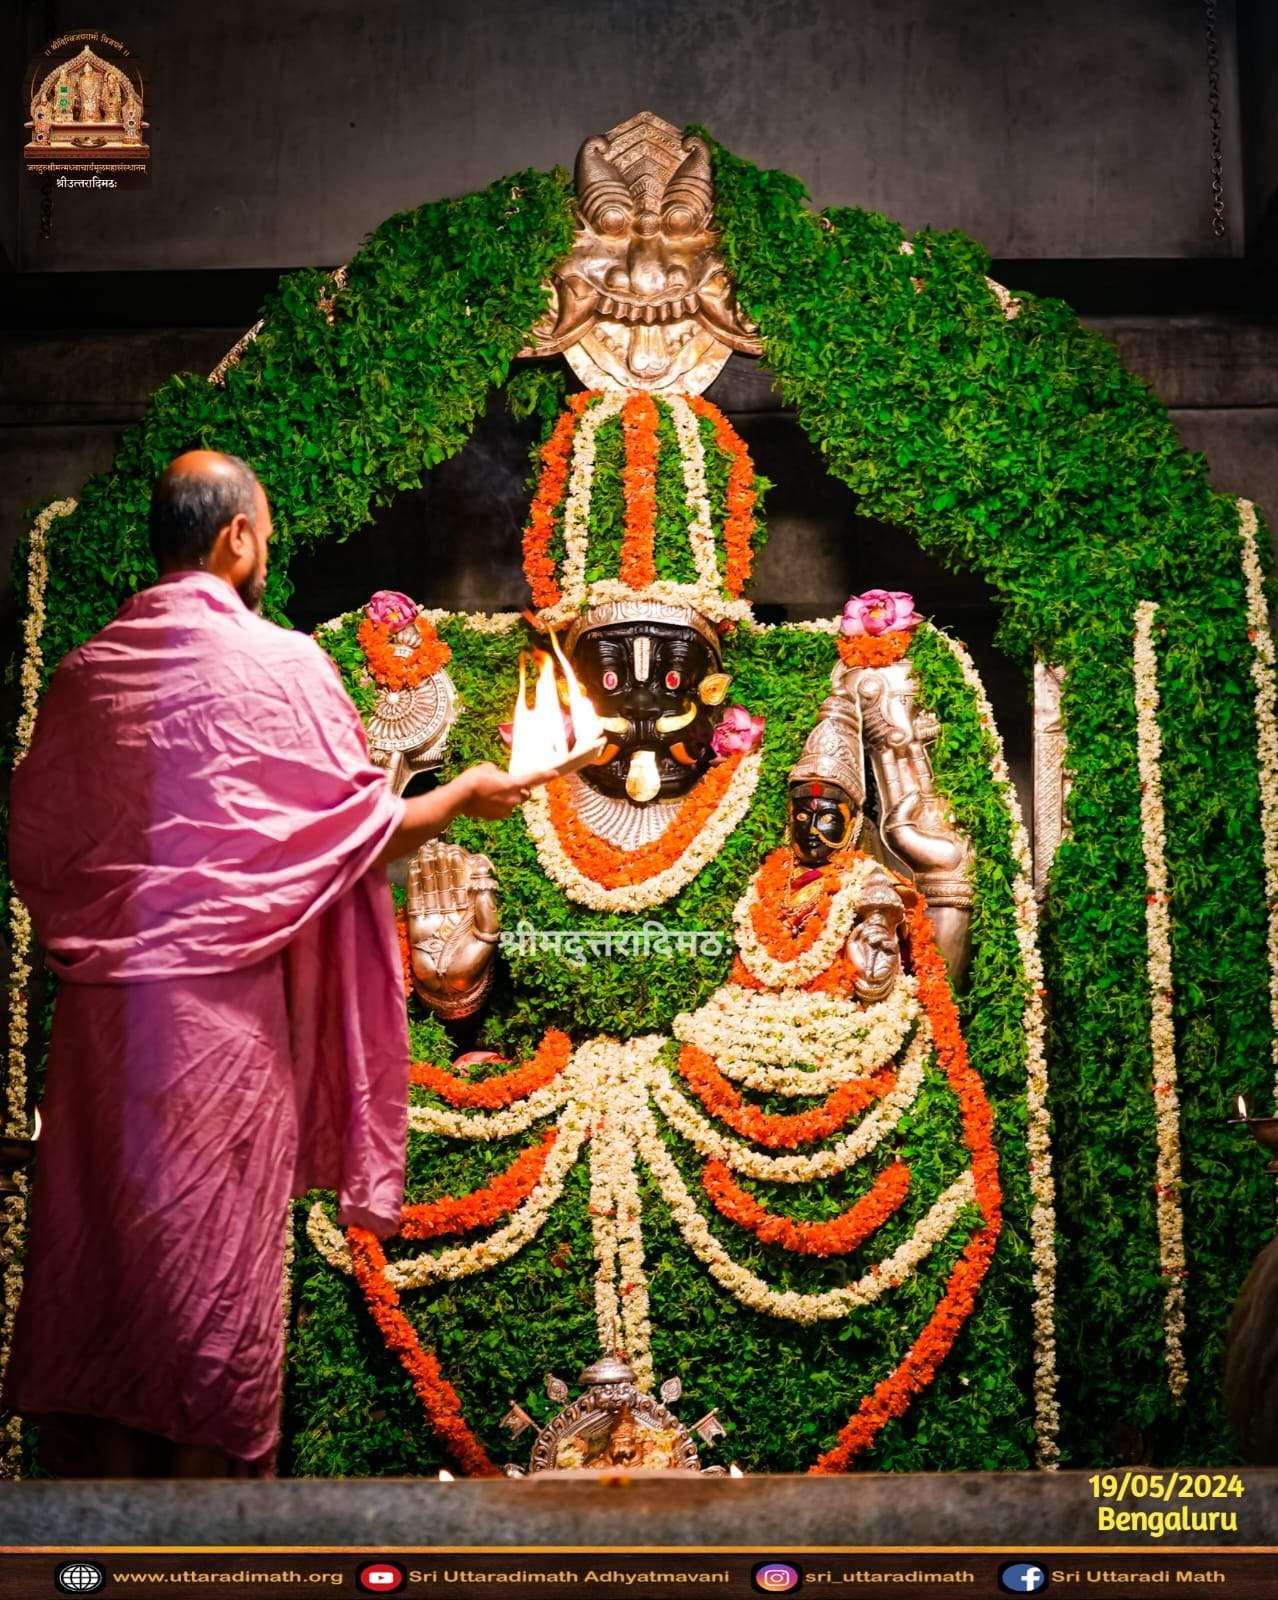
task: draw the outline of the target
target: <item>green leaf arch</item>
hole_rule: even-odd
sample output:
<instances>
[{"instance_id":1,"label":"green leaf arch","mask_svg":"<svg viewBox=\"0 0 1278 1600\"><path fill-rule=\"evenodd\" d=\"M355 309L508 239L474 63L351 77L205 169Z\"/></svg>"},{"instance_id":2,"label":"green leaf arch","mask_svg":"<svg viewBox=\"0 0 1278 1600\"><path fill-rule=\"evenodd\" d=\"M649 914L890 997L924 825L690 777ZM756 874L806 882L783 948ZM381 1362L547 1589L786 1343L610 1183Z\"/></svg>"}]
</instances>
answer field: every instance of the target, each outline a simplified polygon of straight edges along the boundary
<instances>
[{"instance_id":1,"label":"green leaf arch","mask_svg":"<svg viewBox=\"0 0 1278 1600\"><path fill-rule=\"evenodd\" d=\"M1252 1253L1272 1231L1271 1197L1254 1159L1222 1125L1237 1092L1265 1106L1274 1094L1256 738L1236 503L1211 491L1205 461L1180 447L1164 406L1063 303L1022 295L1011 319L988 284L986 253L961 234L923 232L907 243L896 222L852 208L813 213L799 179L757 167L712 145L722 248L783 400L867 513L903 527L947 566L979 571L1001 605L1000 645L1027 669L1035 656L1063 666L1071 780L1070 837L1058 853L1043 910L1060 1221L1059 1345L1066 1459L1229 1460L1232 1449L1219 1409L1219 1366L1228 1306ZM463 446L491 388L502 383L544 304L543 280L572 245L573 201L568 174L525 171L464 198L437 201L383 222L351 261L331 324L320 305L333 279L311 268L285 275L265 307L263 327L219 385L189 373L169 379L122 440L115 462L49 532L45 669L107 621L120 600L153 575L144 531L150 482L176 451L199 444L245 455L262 473L276 523L268 610L285 614L292 552L364 526L375 509ZM1165 1383L1153 1186L1154 1133L1131 645L1134 607L1157 600L1187 1247L1189 1403L1173 1405Z\"/></svg>"}]
</instances>

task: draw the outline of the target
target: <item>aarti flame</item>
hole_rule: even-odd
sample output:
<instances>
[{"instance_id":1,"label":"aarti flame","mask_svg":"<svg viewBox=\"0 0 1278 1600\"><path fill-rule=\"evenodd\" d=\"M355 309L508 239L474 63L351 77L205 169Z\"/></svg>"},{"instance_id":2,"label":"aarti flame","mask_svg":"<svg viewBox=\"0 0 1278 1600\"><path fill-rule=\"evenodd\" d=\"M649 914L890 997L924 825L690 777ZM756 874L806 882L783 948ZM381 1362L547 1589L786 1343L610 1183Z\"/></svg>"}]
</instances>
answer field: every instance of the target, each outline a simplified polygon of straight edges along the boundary
<instances>
[{"instance_id":1,"label":"aarti flame","mask_svg":"<svg viewBox=\"0 0 1278 1600\"><path fill-rule=\"evenodd\" d=\"M1239 1117L1245 1121L1248 1117L1248 1113L1244 1097L1240 1094L1237 1099Z\"/></svg>"},{"instance_id":2,"label":"aarti flame","mask_svg":"<svg viewBox=\"0 0 1278 1600\"><path fill-rule=\"evenodd\" d=\"M525 656L521 653L519 664L519 690L513 718L508 771L518 774L558 769L572 771L595 759L605 743L605 732L593 705L582 690L552 629L550 637L553 654L541 653L532 707L527 704L527 673ZM571 726L571 748L564 715L565 707ZM556 674L556 660L562 673L562 685Z\"/></svg>"}]
</instances>

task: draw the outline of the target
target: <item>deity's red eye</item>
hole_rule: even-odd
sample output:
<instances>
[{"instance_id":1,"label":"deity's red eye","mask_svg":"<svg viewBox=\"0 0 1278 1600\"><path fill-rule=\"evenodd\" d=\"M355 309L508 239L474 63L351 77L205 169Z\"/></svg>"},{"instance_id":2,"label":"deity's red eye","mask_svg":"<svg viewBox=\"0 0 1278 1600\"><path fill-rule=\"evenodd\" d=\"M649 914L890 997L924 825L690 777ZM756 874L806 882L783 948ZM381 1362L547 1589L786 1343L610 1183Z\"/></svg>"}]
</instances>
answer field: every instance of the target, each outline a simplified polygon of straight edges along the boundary
<instances>
[{"instance_id":1,"label":"deity's red eye","mask_svg":"<svg viewBox=\"0 0 1278 1600\"><path fill-rule=\"evenodd\" d=\"M612 670L606 670L603 674L602 679L603 687L607 690L611 691L616 689L619 681L617 673Z\"/></svg>"},{"instance_id":2,"label":"deity's red eye","mask_svg":"<svg viewBox=\"0 0 1278 1600\"><path fill-rule=\"evenodd\" d=\"M680 684L680 675L677 671L671 670L666 673L665 678L665 684L668 689L674 690L678 688Z\"/></svg>"}]
</instances>

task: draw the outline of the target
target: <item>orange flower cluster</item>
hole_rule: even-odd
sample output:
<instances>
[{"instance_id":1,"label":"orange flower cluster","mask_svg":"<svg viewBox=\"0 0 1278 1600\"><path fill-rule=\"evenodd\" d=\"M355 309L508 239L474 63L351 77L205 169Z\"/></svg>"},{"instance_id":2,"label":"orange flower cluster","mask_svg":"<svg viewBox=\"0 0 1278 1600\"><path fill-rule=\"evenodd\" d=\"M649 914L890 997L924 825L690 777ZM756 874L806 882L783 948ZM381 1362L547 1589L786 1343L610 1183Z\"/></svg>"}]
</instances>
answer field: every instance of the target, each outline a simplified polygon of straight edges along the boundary
<instances>
[{"instance_id":1,"label":"orange flower cluster","mask_svg":"<svg viewBox=\"0 0 1278 1600\"><path fill-rule=\"evenodd\" d=\"M850 1118L890 1092L896 1085L896 1074L889 1068L881 1069L869 1078L850 1080L831 1093L822 1104L806 1112L789 1114L769 1114L746 1102L732 1083L724 1077L711 1057L693 1045L683 1045L678 1060L678 1069L706 1110L740 1135L769 1149L788 1148L825 1139L840 1131Z\"/></svg>"},{"instance_id":2,"label":"orange flower cluster","mask_svg":"<svg viewBox=\"0 0 1278 1600\"><path fill-rule=\"evenodd\" d=\"M413 988L410 947L407 929L407 919L405 907L396 908L396 929L402 966L405 995L411 999Z\"/></svg>"},{"instance_id":3,"label":"orange flower cluster","mask_svg":"<svg viewBox=\"0 0 1278 1600\"><path fill-rule=\"evenodd\" d=\"M903 1415L915 1395L928 1386L974 1308L977 1293L989 1267L1001 1225L1001 1192L993 1133L993 1113L978 1074L970 1066L947 973L921 899L908 910L913 965L919 984L919 997L931 1023L940 1065L959 1101L966 1145L971 1155L977 1202L985 1224L968 1242L931 1317L898 1367L869 1394L842 1430L834 1447L820 1457L810 1470L821 1475L845 1471L854 1457L866 1450L888 1420Z\"/></svg>"},{"instance_id":4,"label":"orange flower cluster","mask_svg":"<svg viewBox=\"0 0 1278 1600\"><path fill-rule=\"evenodd\" d=\"M445 666L451 657L451 648L438 637L432 625L419 615L414 621L421 640L408 657L396 656L389 626L365 618L359 628L357 637L371 675L381 687L393 691L415 687Z\"/></svg>"},{"instance_id":5,"label":"orange flower cluster","mask_svg":"<svg viewBox=\"0 0 1278 1600\"><path fill-rule=\"evenodd\" d=\"M625 506L625 529L620 558L619 578L633 589L645 589L655 581L656 485L658 450L658 414L656 404L649 392L641 391L628 396L622 407L621 418L625 448L623 487Z\"/></svg>"},{"instance_id":6,"label":"orange flower cluster","mask_svg":"<svg viewBox=\"0 0 1278 1600\"><path fill-rule=\"evenodd\" d=\"M712 421L717 444L730 460L726 493L727 507L723 531L725 550L725 587L732 598L739 598L750 575L752 564L751 541L755 526L754 508L757 497L754 467L745 443L722 412L701 396L690 397L690 404L696 413Z\"/></svg>"},{"instance_id":7,"label":"orange flower cluster","mask_svg":"<svg viewBox=\"0 0 1278 1600\"><path fill-rule=\"evenodd\" d=\"M524 569L534 605L540 608L557 604L562 597L555 575L554 563L548 552L554 529L554 515L565 497L571 456L572 439L578 419L598 392L593 390L570 395L567 410L558 418L550 437L540 448L542 468L523 537Z\"/></svg>"},{"instance_id":8,"label":"orange flower cluster","mask_svg":"<svg viewBox=\"0 0 1278 1600\"><path fill-rule=\"evenodd\" d=\"M547 787L548 815L564 853L582 874L607 889L639 884L675 865L701 831L726 795L743 757L739 753L713 765L683 801L675 817L660 837L632 850L623 849L594 834L577 816L567 779L554 779Z\"/></svg>"},{"instance_id":9,"label":"orange flower cluster","mask_svg":"<svg viewBox=\"0 0 1278 1600\"><path fill-rule=\"evenodd\" d=\"M465 1423L459 1396L445 1377L434 1354L422 1348L415 1329L400 1308L398 1293L386 1278L386 1256L380 1242L370 1231L352 1227L347 1234L355 1275L374 1320L387 1345L409 1375L431 1425L452 1458L467 1475L489 1477L501 1475L484 1448Z\"/></svg>"},{"instance_id":10,"label":"orange flower cluster","mask_svg":"<svg viewBox=\"0 0 1278 1600\"><path fill-rule=\"evenodd\" d=\"M805 870L820 874L819 887L815 878L808 878L813 887L811 898L804 901L801 920L788 914L787 901L794 865L790 848L783 845L766 858L758 877L756 898L751 910L751 921L756 935L769 955L779 961L791 962L808 950L818 939L828 918L833 901L841 885L847 853L834 857L823 867Z\"/></svg>"},{"instance_id":11,"label":"orange flower cluster","mask_svg":"<svg viewBox=\"0 0 1278 1600\"><path fill-rule=\"evenodd\" d=\"M877 1177L869 1192L838 1216L822 1222L800 1221L770 1212L738 1184L725 1162L713 1159L707 1162L702 1179L706 1192L722 1216L755 1234L762 1243L777 1245L797 1253L825 1257L850 1253L881 1227L903 1203L909 1190L909 1168L896 1161Z\"/></svg>"},{"instance_id":12,"label":"orange flower cluster","mask_svg":"<svg viewBox=\"0 0 1278 1600\"><path fill-rule=\"evenodd\" d=\"M399 1235L407 1240L420 1241L448 1234L461 1234L490 1226L506 1216L530 1194L539 1182L551 1149L557 1137L557 1130L553 1127L546 1130L540 1142L521 1151L510 1167L484 1187L461 1197L446 1196L432 1202L405 1206L401 1214Z\"/></svg>"},{"instance_id":13,"label":"orange flower cluster","mask_svg":"<svg viewBox=\"0 0 1278 1600\"><path fill-rule=\"evenodd\" d=\"M838 638L838 651L843 664L850 668L884 668L902 659L908 650L912 637L912 631L894 631L874 636L869 634L855 635L840 634Z\"/></svg>"},{"instance_id":14,"label":"orange flower cluster","mask_svg":"<svg viewBox=\"0 0 1278 1600\"><path fill-rule=\"evenodd\" d=\"M571 1042L567 1034L555 1029L548 1029L531 1059L512 1071L477 1081L469 1081L431 1063L414 1063L410 1069L410 1082L431 1091L455 1106L495 1110L511 1105L550 1083L568 1064L571 1054Z\"/></svg>"}]
</instances>

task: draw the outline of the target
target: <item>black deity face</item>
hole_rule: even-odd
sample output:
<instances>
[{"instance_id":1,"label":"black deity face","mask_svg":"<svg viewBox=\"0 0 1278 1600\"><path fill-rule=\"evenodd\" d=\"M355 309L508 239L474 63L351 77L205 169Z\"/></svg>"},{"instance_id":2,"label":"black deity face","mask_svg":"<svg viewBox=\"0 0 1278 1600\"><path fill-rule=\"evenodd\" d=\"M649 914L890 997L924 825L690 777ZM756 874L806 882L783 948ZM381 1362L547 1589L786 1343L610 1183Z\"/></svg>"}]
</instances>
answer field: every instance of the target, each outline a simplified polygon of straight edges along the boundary
<instances>
[{"instance_id":1,"label":"black deity face","mask_svg":"<svg viewBox=\"0 0 1278 1600\"><path fill-rule=\"evenodd\" d=\"M714 758L711 740L719 714L714 707L703 705L699 693L702 680L720 668L709 643L694 629L677 624L637 621L603 625L582 634L571 659L574 671L604 724L608 742L601 762L583 770L582 777L601 792L642 804L686 795Z\"/></svg>"},{"instance_id":2,"label":"black deity face","mask_svg":"<svg viewBox=\"0 0 1278 1600\"><path fill-rule=\"evenodd\" d=\"M852 843L857 809L847 792L838 785L822 782L801 781L790 785L790 813L792 840L796 856L804 865L817 866L825 864L835 853Z\"/></svg>"}]
</instances>

